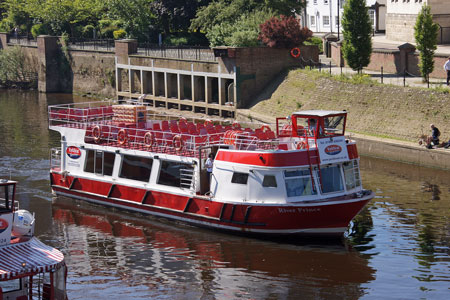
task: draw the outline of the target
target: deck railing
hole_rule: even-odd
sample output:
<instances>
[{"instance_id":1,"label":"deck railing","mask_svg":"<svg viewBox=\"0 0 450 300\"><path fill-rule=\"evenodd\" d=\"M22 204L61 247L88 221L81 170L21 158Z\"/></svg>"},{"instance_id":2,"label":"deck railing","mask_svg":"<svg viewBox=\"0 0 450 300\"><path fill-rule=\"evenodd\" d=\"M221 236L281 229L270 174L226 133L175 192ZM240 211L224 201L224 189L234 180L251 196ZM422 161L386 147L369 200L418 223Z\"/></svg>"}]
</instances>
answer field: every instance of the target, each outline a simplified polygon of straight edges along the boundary
<instances>
[{"instance_id":1,"label":"deck railing","mask_svg":"<svg viewBox=\"0 0 450 300\"><path fill-rule=\"evenodd\" d=\"M145 120L140 122L118 122L112 105L118 102L112 101L110 102L92 102L80 104L49 106L49 127L58 126L85 130L84 142L100 145L154 152L195 157L205 155L202 149L218 145L222 145L231 149L250 151L299 150L307 148L316 148L315 143L309 143L309 147L304 147L306 141L300 138L285 136L279 139L269 125L256 123L245 124L233 123L221 120L188 119L178 116L153 114L148 111ZM55 166L57 161L55 157Z\"/></svg>"}]
</instances>

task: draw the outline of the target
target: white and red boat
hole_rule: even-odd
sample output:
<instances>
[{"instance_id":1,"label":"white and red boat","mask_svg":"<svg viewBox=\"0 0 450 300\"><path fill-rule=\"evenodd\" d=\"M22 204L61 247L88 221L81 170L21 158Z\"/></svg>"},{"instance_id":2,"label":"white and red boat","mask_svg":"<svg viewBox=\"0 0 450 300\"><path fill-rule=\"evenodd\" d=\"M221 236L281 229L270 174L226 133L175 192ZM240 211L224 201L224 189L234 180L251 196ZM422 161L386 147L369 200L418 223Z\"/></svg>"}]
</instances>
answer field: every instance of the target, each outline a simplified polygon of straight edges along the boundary
<instances>
[{"instance_id":1,"label":"white and red boat","mask_svg":"<svg viewBox=\"0 0 450 300\"><path fill-rule=\"evenodd\" d=\"M222 121L200 120L164 115L152 115L148 107L138 102L101 102L93 103L49 106L49 128L61 133L61 148L52 149L51 168L50 172L52 189L57 194L186 222L195 225L230 231L272 235L343 235L350 222L374 196L373 192L362 188L359 170L359 158L355 142L345 137L346 111L304 111L293 113L289 118L278 118L274 126L234 123L227 125ZM208 174L204 163L211 153L214 158L212 173Z\"/></svg>"},{"instance_id":2,"label":"white and red boat","mask_svg":"<svg viewBox=\"0 0 450 300\"><path fill-rule=\"evenodd\" d=\"M63 254L58 250L50 246L46 245L33 236L35 222L34 215L25 210L18 209L18 202L15 201L16 187L17 182L1 178L0 183L0 299L21 300L35 299L56 300L62 300L67 299L66 294L66 285L67 271L64 260Z\"/></svg>"}]
</instances>

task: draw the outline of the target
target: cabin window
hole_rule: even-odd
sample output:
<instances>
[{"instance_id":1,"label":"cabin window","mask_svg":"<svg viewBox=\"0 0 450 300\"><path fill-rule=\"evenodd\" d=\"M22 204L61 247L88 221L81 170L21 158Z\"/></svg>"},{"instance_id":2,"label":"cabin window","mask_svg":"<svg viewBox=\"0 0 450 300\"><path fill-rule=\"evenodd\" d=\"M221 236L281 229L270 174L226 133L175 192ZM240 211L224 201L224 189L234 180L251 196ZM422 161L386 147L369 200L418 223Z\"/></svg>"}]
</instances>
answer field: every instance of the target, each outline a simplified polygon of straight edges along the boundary
<instances>
[{"instance_id":1,"label":"cabin window","mask_svg":"<svg viewBox=\"0 0 450 300\"><path fill-rule=\"evenodd\" d=\"M285 183L288 198L289 197L303 196L310 195L315 195L316 193L315 189L313 188L311 176L309 170L288 170L284 171Z\"/></svg>"},{"instance_id":2,"label":"cabin window","mask_svg":"<svg viewBox=\"0 0 450 300\"><path fill-rule=\"evenodd\" d=\"M13 209L14 185L4 185L0 190L0 212L11 212Z\"/></svg>"},{"instance_id":3,"label":"cabin window","mask_svg":"<svg viewBox=\"0 0 450 300\"><path fill-rule=\"evenodd\" d=\"M123 158L122 165L119 177L139 181L148 182L150 178L151 169L152 167L153 159L136 156L124 155Z\"/></svg>"},{"instance_id":4,"label":"cabin window","mask_svg":"<svg viewBox=\"0 0 450 300\"><path fill-rule=\"evenodd\" d=\"M263 184L262 182L263 187L272 187L276 188L277 186L276 177L273 175L265 175L263 179Z\"/></svg>"},{"instance_id":5,"label":"cabin window","mask_svg":"<svg viewBox=\"0 0 450 300\"><path fill-rule=\"evenodd\" d=\"M86 161L84 169L85 172L88 172L103 175L112 176L113 169L115 158L115 153L99 151L100 150L86 150L87 154L86 157Z\"/></svg>"},{"instance_id":6,"label":"cabin window","mask_svg":"<svg viewBox=\"0 0 450 300\"><path fill-rule=\"evenodd\" d=\"M248 173L246 173L234 172L231 181L232 183L241 184L247 184L248 178Z\"/></svg>"},{"instance_id":7,"label":"cabin window","mask_svg":"<svg viewBox=\"0 0 450 300\"><path fill-rule=\"evenodd\" d=\"M3 293L17 291L21 289L21 279L19 278L17 279L10 280L4 281L0 281L0 287Z\"/></svg>"},{"instance_id":8,"label":"cabin window","mask_svg":"<svg viewBox=\"0 0 450 300\"><path fill-rule=\"evenodd\" d=\"M335 166L331 166L323 168L320 169L321 176L322 192L322 193L327 194L325 193L339 192L344 190L343 184L342 182L340 166L336 165Z\"/></svg>"},{"instance_id":9,"label":"cabin window","mask_svg":"<svg viewBox=\"0 0 450 300\"><path fill-rule=\"evenodd\" d=\"M191 164L187 164L173 161L164 161L164 159L161 163L159 178L157 183L163 185L171 186L176 187L183 187L190 188L193 178L193 167Z\"/></svg>"},{"instance_id":10,"label":"cabin window","mask_svg":"<svg viewBox=\"0 0 450 300\"><path fill-rule=\"evenodd\" d=\"M324 127L325 135L328 136L339 135L343 135L344 133L344 125L345 117L346 116L342 115L341 116L337 116L329 117L324 118Z\"/></svg>"},{"instance_id":11,"label":"cabin window","mask_svg":"<svg viewBox=\"0 0 450 300\"><path fill-rule=\"evenodd\" d=\"M351 162L347 162L343 164L344 175L345 179L346 187L347 190L353 189L360 186L361 184L360 176L359 171L358 162L359 161L355 160Z\"/></svg>"}]
</instances>

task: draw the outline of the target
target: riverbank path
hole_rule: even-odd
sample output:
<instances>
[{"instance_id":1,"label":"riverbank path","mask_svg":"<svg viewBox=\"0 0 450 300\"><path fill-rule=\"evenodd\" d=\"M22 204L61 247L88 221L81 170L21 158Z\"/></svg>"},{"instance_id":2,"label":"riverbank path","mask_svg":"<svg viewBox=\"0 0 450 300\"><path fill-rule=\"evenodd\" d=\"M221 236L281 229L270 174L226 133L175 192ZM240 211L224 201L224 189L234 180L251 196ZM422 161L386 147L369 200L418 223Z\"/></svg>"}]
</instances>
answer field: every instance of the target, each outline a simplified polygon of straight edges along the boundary
<instances>
[{"instance_id":1,"label":"riverbank path","mask_svg":"<svg viewBox=\"0 0 450 300\"><path fill-rule=\"evenodd\" d=\"M403 86L410 86L427 88L428 84L423 82L421 76L403 76L402 74L386 73L381 74L381 70L377 71L363 69L363 73L371 76L373 80L387 84ZM351 75L357 73L348 67L339 67L324 55L320 55L321 69L322 72L330 72L334 75L338 75L342 74ZM398 50L398 46L399 46L405 43L403 42L388 40L384 34L375 34L372 40L372 49L379 49ZM429 88L442 87L446 87L446 78L430 78ZM437 54L450 55L450 45L438 45L435 53ZM435 68L442 68L442 66L435 65ZM331 63L331 69L330 66L330 61Z\"/></svg>"}]
</instances>

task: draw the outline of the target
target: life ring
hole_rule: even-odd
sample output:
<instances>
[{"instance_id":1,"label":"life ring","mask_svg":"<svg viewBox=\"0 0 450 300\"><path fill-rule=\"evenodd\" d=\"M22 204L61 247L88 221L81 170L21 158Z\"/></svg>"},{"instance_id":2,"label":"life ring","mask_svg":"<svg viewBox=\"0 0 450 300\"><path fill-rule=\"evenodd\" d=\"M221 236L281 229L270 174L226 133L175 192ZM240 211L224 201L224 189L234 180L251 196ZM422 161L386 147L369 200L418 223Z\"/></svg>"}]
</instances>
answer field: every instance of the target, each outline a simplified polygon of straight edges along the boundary
<instances>
[{"instance_id":1,"label":"life ring","mask_svg":"<svg viewBox=\"0 0 450 300\"><path fill-rule=\"evenodd\" d=\"M145 132L144 139L144 143L147 147L151 147L153 145L154 141L154 137L152 133L151 132L147 132L146 134Z\"/></svg>"},{"instance_id":2,"label":"life ring","mask_svg":"<svg viewBox=\"0 0 450 300\"><path fill-rule=\"evenodd\" d=\"M261 128L262 131L265 132L271 131L270 127L267 125L262 125Z\"/></svg>"},{"instance_id":3,"label":"life ring","mask_svg":"<svg viewBox=\"0 0 450 300\"><path fill-rule=\"evenodd\" d=\"M172 144L173 142L173 147L174 147L176 151L180 151L182 150L184 145L180 135L176 134L173 138Z\"/></svg>"},{"instance_id":4,"label":"life ring","mask_svg":"<svg viewBox=\"0 0 450 300\"><path fill-rule=\"evenodd\" d=\"M292 48L290 52L291 56L294 58L299 58L300 56L301 51L300 50L299 48L295 47L296 48Z\"/></svg>"},{"instance_id":5,"label":"life ring","mask_svg":"<svg viewBox=\"0 0 450 300\"><path fill-rule=\"evenodd\" d=\"M231 127L233 127L231 128L237 130L241 129L241 127L239 123L240 122L235 121L233 122Z\"/></svg>"},{"instance_id":6,"label":"life ring","mask_svg":"<svg viewBox=\"0 0 450 300\"><path fill-rule=\"evenodd\" d=\"M118 135L117 139L119 144L121 145L125 144L128 138L128 135L126 130L125 129L121 129L118 133Z\"/></svg>"},{"instance_id":7,"label":"life ring","mask_svg":"<svg viewBox=\"0 0 450 300\"><path fill-rule=\"evenodd\" d=\"M212 121L208 119L206 119L204 123L204 126L212 125Z\"/></svg>"},{"instance_id":8,"label":"life ring","mask_svg":"<svg viewBox=\"0 0 450 300\"><path fill-rule=\"evenodd\" d=\"M97 125L93 127L92 131L92 135L94 139L94 142L97 143L100 141L101 137L101 130L100 126Z\"/></svg>"},{"instance_id":9,"label":"life ring","mask_svg":"<svg viewBox=\"0 0 450 300\"><path fill-rule=\"evenodd\" d=\"M296 148L299 150L303 149L307 149L307 145L305 141L302 141L298 143L297 144Z\"/></svg>"}]
</instances>

